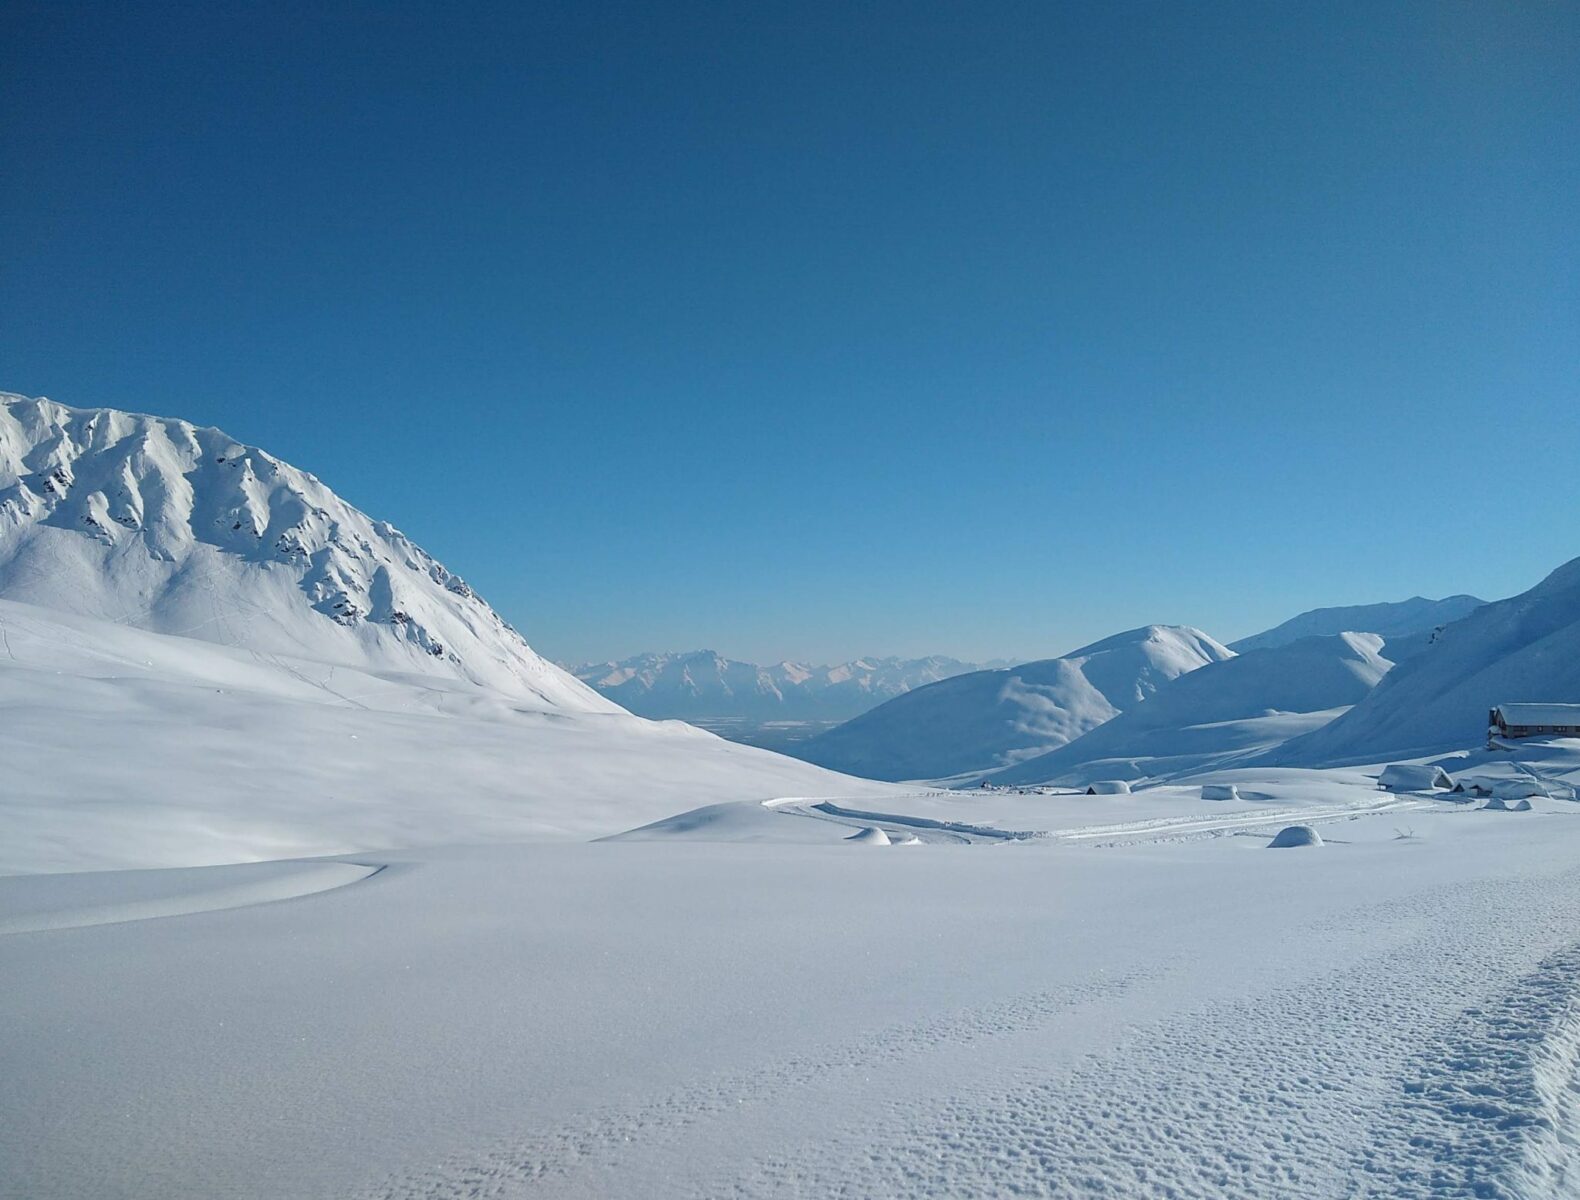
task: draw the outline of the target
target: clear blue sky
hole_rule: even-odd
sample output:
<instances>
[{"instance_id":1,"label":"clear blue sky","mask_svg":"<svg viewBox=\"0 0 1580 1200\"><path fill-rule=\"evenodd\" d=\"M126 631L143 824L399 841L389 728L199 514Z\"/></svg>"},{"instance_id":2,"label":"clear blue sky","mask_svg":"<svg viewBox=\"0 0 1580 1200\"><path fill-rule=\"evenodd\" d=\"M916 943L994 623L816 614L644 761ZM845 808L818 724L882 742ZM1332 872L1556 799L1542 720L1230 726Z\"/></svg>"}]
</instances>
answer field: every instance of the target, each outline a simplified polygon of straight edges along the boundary
<instances>
[{"instance_id":1,"label":"clear blue sky","mask_svg":"<svg viewBox=\"0 0 1580 1200\"><path fill-rule=\"evenodd\" d=\"M1580 549L1580 7L1573 3L925 4L84 5L10 0L0 19L0 388L215 423L318 474L356 505L396 523L470 580L545 653L571 659L706 645L737 656L834 658L876 652L1038 657L1147 621L1196 623L1227 641L1310 606L1465 591L1496 597L1525 587Z\"/></svg>"}]
</instances>

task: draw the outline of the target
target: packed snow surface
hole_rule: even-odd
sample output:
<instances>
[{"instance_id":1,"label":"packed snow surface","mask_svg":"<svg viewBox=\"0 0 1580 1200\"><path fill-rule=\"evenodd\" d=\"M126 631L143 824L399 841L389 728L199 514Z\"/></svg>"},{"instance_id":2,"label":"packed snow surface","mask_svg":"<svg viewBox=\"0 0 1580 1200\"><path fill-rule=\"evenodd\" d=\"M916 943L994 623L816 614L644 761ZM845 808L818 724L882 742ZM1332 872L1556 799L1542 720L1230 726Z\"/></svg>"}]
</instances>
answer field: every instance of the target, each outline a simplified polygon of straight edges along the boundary
<instances>
[{"instance_id":1,"label":"packed snow surface","mask_svg":"<svg viewBox=\"0 0 1580 1200\"><path fill-rule=\"evenodd\" d=\"M0 934L0 1195L25 1197L454 1198L1103 1195L1191 1200L1571 1196L1579 1179L1580 809L1545 798L1517 819L1458 802L1377 791L1374 766L1352 771L1257 769L1110 797L982 791L709 806L684 828L614 842L420 850L336 860L351 874L336 887L305 889L313 863L0 878L0 913L130 913L157 902L184 913ZM1576 777L1580 752L1545 756L1470 767ZM1270 837L1292 823L1317 831L1321 853L1264 854ZM904 852L855 853L843 840L866 828L921 841ZM1202 783L1234 783L1239 800L1203 801ZM256 885L259 903L214 907Z\"/></svg>"},{"instance_id":2,"label":"packed snow surface","mask_svg":"<svg viewBox=\"0 0 1580 1200\"><path fill-rule=\"evenodd\" d=\"M973 672L913 690L796 747L797 755L837 770L878 779L938 779L1001 768L1059 747L1150 696L1169 681L1205 665L1231 657L1231 652L1200 631L1188 627L1150 626L1105 639L1064 656L1005 669Z\"/></svg>"}]
</instances>

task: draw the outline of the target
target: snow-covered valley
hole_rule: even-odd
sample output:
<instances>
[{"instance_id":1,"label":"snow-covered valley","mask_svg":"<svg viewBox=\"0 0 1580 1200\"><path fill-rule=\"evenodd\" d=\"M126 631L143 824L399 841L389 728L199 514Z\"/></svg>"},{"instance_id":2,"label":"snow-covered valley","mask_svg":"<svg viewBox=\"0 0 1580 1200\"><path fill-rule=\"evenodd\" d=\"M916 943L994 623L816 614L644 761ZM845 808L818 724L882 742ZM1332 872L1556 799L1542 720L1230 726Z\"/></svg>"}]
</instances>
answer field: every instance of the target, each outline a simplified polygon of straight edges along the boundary
<instances>
[{"instance_id":1,"label":"snow-covered valley","mask_svg":"<svg viewBox=\"0 0 1580 1200\"><path fill-rule=\"evenodd\" d=\"M1580 1190L1580 739L1553 734L1488 742L1489 705L1579 701L1580 591L1573 562L1523 594L1489 604L1464 596L1311 612L1231 647L1190 626L1149 625L1022 667L887 682L897 695L800 747L821 766L631 714L539 656L469 586L402 535L269 454L183 422L6 397L0 407L0 1175L0 1197L686 1197L690 1196L1563 1197ZM1360 613L1377 629L1335 628Z\"/></svg>"}]
</instances>

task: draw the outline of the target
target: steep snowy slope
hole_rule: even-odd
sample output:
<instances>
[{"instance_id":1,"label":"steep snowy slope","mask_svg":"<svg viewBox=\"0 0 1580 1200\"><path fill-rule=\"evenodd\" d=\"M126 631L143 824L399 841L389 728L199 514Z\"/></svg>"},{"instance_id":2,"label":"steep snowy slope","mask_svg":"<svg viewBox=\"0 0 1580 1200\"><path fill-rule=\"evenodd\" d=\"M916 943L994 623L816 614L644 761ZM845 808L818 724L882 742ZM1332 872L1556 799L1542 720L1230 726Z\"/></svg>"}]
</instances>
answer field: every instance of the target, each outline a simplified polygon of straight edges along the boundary
<instances>
[{"instance_id":1,"label":"steep snowy slope","mask_svg":"<svg viewBox=\"0 0 1580 1200\"><path fill-rule=\"evenodd\" d=\"M381 671L467 680L544 707L587 712L611 712L615 706L538 655L464 583L394 528L351 507L312 476L219 432L180 421L102 409L86 410L0 392L0 597L200 640Z\"/></svg>"},{"instance_id":2,"label":"steep snowy slope","mask_svg":"<svg viewBox=\"0 0 1580 1200\"><path fill-rule=\"evenodd\" d=\"M674 654L645 654L618 661L575 666L572 671L581 680L635 714L658 719L738 718L759 720L792 719L846 720L886 700L935 681L981 668L939 655L911 660L872 657L835 665L814 665L788 661L766 666L725 658L711 650Z\"/></svg>"},{"instance_id":3,"label":"steep snowy slope","mask_svg":"<svg viewBox=\"0 0 1580 1200\"><path fill-rule=\"evenodd\" d=\"M1393 639L1415 634L1428 634L1435 628L1463 618L1486 602L1470 595L1462 594L1435 600L1418 597L1399 602L1316 609L1298 615L1266 631L1229 644L1238 653L1288 644L1304 637L1331 635L1351 631L1376 633Z\"/></svg>"},{"instance_id":4,"label":"steep snowy slope","mask_svg":"<svg viewBox=\"0 0 1580 1200\"><path fill-rule=\"evenodd\" d=\"M442 676L398 676L176 637L0 600L0 874L156 866L186 866L423 845L598 837L704 803L790 795L880 795L886 787L840 776L769 752L733 744L679 722L655 723L620 712L566 712Z\"/></svg>"},{"instance_id":5,"label":"steep snowy slope","mask_svg":"<svg viewBox=\"0 0 1580 1200\"><path fill-rule=\"evenodd\" d=\"M1401 662L1369 696L1336 722L1272 752L1277 761L1295 763L1359 762L1474 746L1484 739L1488 709L1496 703L1514 701L1580 701L1580 558L1559 568L1528 592L1478 608L1468 616L1447 626L1426 651Z\"/></svg>"},{"instance_id":6,"label":"steep snowy slope","mask_svg":"<svg viewBox=\"0 0 1580 1200\"><path fill-rule=\"evenodd\" d=\"M1203 768L1228 756L1265 748L1327 723L1341 710L1362 700L1394 664L1386 658L1383 638L1373 634L1343 633L1252 651L1205 666L1167 683L1148 699L1058 749L993 775L994 782L1010 784L1045 783L1083 784L1099 778L1137 779Z\"/></svg>"},{"instance_id":7,"label":"steep snowy slope","mask_svg":"<svg viewBox=\"0 0 1580 1200\"><path fill-rule=\"evenodd\" d=\"M1007 669L973 672L915 690L802 744L795 752L809 761L870 778L896 780L947 777L1005 767L1061 746L1150 696L1168 681L1210 663L1232 657L1233 653L1199 630L1180 626L1150 626L1120 634L1060 657Z\"/></svg>"},{"instance_id":8,"label":"steep snowy slope","mask_svg":"<svg viewBox=\"0 0 1580 1200\"><path fill-rule=\"evenodd\" d=\"M392 528L349 507L315 479L219 433L174 421L9 397L0 398L0 873L126 866L178 866L451 842L598 836L695 806L703 796L724 800L882 790L781 756L729 743L678 723L657 724L632 716L538 656L460 580Z\"/></svg>"}]
</instances>

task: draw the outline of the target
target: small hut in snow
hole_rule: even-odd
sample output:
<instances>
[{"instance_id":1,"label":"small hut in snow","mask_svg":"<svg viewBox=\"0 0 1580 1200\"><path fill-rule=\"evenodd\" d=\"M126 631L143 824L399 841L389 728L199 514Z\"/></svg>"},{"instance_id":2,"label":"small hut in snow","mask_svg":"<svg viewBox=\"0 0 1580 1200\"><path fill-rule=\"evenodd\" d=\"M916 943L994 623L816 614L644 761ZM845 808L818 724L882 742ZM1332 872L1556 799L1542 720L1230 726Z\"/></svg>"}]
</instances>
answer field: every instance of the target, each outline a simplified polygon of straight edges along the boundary
<instances>
[{"instance_id":1,"label":"small hut in snow","mask_svg":"<svg viewBox=\"0 0 1580 1200\"><path fill-rule=\"evenodd\" d=\"M1454 788L1454 781L1441 767L1415 764L1391 764L1384 769L1379 777L1379 786L1385 790L1397 792L1414 792L1438 789L1447 790Z\"/></svg>"},{"instance_id":2,"label":"small hut in snow","mask_svg":"<svg viewBox=\"0 0 1580 1200\"><path fill-rule=\"evenodd\" d=\"M1549 791L1541 781L1527 776L1496 780L1492 787L1492 798L1504 801L1513 801L1535 797L1549 797Z\"/></svg>"},{"instance_id":3,"label":"small hut in snow","mask_svg":"<svg viewBox=\"0 0 1580 1200\"><path fill-rule=\"evenodd\" d=\"M1129 782L1122 780L1106 780L1091 783L1085 790L1086 795L1130 794L1132 790Z\"/></svg>"}]
</instances>

